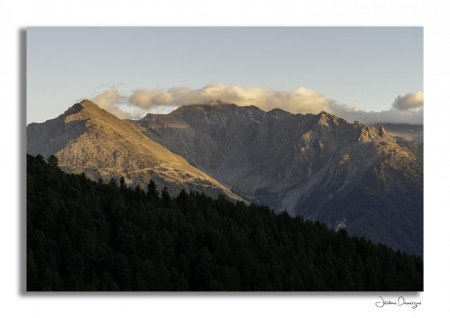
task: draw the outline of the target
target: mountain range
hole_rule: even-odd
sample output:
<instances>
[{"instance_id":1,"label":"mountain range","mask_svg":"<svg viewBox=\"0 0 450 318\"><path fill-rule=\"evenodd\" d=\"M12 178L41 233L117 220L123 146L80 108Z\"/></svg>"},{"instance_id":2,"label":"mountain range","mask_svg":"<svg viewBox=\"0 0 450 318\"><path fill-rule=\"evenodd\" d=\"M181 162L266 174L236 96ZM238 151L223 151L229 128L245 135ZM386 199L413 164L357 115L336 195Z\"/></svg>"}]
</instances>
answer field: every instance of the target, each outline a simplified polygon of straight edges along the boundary
<instances>
[{"instance_id":1,"label":"mountain range","mask_svg":"<svg viewBox=\"0 0 450 318\"><path fill-rule=\"evenodd\" d=\"M63 114L56 118L40 124L31 123L27 128L27 152L32 155L40 154L46 158L52 154L56 155L59 165L64 171L72 173L83 173L90 179L108 181L112 179L119 180L122 176L127 185L138 185L145 190L150 180L154 180L159 187L166 186L171 194L176 195L183 189L203 192L213 196L223 194L233 199L241 199L215 180L186 162L182 157L172 152L160 144L145 136L135 125L120 119L101 108L89 100L84 100L70 108Z\"/></svg>"},{"instance_id":2,"label":"mountain range","mask_svg":"<svg viewBox=\"0 0 450 318\"><path fill-rule=\"evenodd\" d=\"M88 100L84 100L70 108L60 116L41 124L30 124L27 128L27 152L33 155L40 154L45 157L55 154L62 169L75 173L85 173L90 179L107 181L123 176L127 184L143 187L152 179L160 186L167 186L173 195L184 189L204 192L213 196L223 194L234 200L242 200L268 206L277 211L285 210L292 215L300 215L311 220L323 222L336 229L345 228L350 234L364 237L413 254L423 255L423 145L420 128L389 124L369 125L357 122L351 123L325 112L318 114L292 114L279 109L266 112L255 106L244 107L218 102L213 104L183 106L168 114L150 114L137 121L119 119Z\"/></svg>"}]
</instances>

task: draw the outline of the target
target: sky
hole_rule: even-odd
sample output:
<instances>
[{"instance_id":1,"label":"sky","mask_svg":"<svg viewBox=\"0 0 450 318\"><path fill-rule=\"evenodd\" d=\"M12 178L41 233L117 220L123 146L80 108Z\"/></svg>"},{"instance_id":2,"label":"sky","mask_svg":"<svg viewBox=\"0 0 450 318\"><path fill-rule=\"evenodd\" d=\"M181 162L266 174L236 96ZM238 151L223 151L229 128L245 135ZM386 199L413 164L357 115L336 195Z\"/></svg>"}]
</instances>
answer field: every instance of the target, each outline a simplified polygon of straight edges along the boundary
<instances>
[{"instance_id":1,"label":"sky","mask_svg":"<svg viewBox=\"0 0 450 318\"><path fill-rule=\"evenodd\" d=\"M244 106L253 104L265 110L281 108L294 113L316 113L324 110L349 120L359 120L365 122L396 122L423 123L423 29L419 27L287 27L219 27L201 28L189 27L103 28L35 27L27 29L27 123L44 121L58 116L80 99L89 98L121 118L137 118L149 112L168 112L181 105L219 100Z\"/></svg>"}]
</instances>

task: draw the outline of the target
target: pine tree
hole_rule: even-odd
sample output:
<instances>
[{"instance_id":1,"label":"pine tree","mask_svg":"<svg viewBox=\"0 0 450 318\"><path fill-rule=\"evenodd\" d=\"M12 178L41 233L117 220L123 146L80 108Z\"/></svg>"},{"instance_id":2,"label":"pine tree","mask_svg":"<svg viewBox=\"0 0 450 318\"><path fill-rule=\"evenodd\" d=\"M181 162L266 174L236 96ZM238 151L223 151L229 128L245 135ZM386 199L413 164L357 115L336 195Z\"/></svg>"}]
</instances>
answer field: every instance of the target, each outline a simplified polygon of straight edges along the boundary
<instances>
[{"instance_id":1,"label":"pine tree","mask_svg":"<svg viewBox=\"0 0 450 318\"><path fill-rule=\"evenodd\" d=\"M151 179L148 185L147 192L147 197L151 202L155 202L158 200L159 196L159 194L156 188L156 185L154 181L152 180Z\"/></svg>"},{"instance_id":2,"label":"pine tree","mask_svg":"<svg viewBox=\"0 0 450 318\"><path fill-rule=\"evenodd\" d=\"M161 194L161 198L162 200L163 206L168 207L172 206L171 205L171 198L169 193L167 187L164 187Z\"/></svg>"},{"instance_id":3,"label":"pine tree","mask_svg":"<svg viewBox=\"0 0 450 318\"><path fill-rule=\"evenodd\" d=\"M126 188L126 184L124 178L125 177L121 177L119 182L120 184L120 190L124 191Z\"/></svg>"},{"instance_id":4,"label":"pine tree","mask_svg":"<svg viewBox=\"0 0 450 318\"><path fill-rule=\"evenodd\" d=\"M48 161L50 165L50 166L54 167L58 167L58 160L56 156L52 154L52 156L51 154L48 158Z\"/></svg>"}]
</instances>

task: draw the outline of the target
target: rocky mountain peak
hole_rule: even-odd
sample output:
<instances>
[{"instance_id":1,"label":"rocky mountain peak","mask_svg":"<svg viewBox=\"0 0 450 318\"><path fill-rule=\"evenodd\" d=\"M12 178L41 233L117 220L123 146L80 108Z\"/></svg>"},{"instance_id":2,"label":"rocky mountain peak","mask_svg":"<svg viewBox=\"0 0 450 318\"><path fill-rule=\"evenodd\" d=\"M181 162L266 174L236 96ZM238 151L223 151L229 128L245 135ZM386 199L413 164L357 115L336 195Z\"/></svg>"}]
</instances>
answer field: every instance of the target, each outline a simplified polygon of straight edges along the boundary
<instances>
[{"instance_id":1,"label":"rocky mountain peak","mask_svg":"<svg viewBox=\"0 0 450 318\"><path fill-rule=\"evenodd\" d=\"M80 102L75 104L71 107L63 114L64 120L66 123L75 121L80 120L85 120L97 118L98 119L104 117L114 117L113 115L101 108L97 104L87 99L85 99Z\"/></svg>"},{"instance_id":2,"label":"rocky mountain peak","mask_svg":"<svg viewBox=\"0 0 450 318\"><path fill-rule=\"evenodd\" d=\"M380 137L386 137L387 135L387 133L384 127L382 126L381 126L378 128Z\"/></svg>"},{"instance_id":3,"label":"rocky mountain peak","mask_svg":"<svg viewBox=\"0 0 450 318\"><path fill-rule=\"evenodd\" d=\"M358 125L359 131L359 136L358 140L363 143L381 141L393 141L392 137L387 133L383 126L377 127L370 125Z\"/></svg>"},{"instance_id":4,"label":"rocky mountain peak","mask_svg":"<svg viewBox=\"0 0 450 318\"><path fill-rule=\"evenodd\" d=\"M340 118L325 111L321 111L317 116L318 120L318 124L321 126L325 126L327 127L331 125L335 126L339 125L340 122L344 123L346 121Z\"/></svg>"},{"instance_id":5,"label":"rocky mountain peak","mask_svg":"<svg viewBox=\"0 0 450 318\"><path fill-rule=\"evenodd\" d=\"M75 104L67 109L66 113L72 113L70 114L76 113L82 111L96 110L100 110L101 108L95 103L88 99L83 99L83 100Z\"/></svg>"},{"instance_id":6,"label":"rocky mountain peak","mask_svg":"<svg viewBox=\"0 0 450 318\"><path fill-rule=\"evenodd\" d=\"M90 100L83 100L69 108L65 113L56 118L41 124L30 124L27 128L27 152L33 155L41 154L45 157L54 154L58 159L60 168L71 173L84 173L87 177L95 180L100 179L107 181L124 177L127 184L145 188L150 179L155 180L158 185L168 187L170 193L175 195L182 189L203 192L215 196L219 194L224 194L231 198L238 198L231 191L206 174L192 166L183 158L143 134L140 129L130 121L122 120L101 108Z\"/></svg>"}]
</instances>

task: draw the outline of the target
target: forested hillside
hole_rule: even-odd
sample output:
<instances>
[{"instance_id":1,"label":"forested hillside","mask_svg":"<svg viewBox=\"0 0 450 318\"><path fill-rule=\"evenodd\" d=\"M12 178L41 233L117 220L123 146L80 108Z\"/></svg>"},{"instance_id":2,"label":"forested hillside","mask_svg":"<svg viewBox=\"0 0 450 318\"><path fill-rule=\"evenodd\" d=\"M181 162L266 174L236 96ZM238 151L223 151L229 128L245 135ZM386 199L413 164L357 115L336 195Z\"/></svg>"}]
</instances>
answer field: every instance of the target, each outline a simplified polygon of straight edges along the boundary
<instances>
[{"instance_id":1,"label":"forested hillside","mask_svg":"<svg viewBox=\"0 0 450 318\"><path fill-rule=\"evenodd\" d=\"M421 258L394 251L386 246L374 244L362 238L349 237L344 230L335 233L322 224L309 222L301 217L291 217L286 213L276 215L267 207L230 202L223 197L213 199L203 194L182 192L173 200L165 190L160 195L152 181L146 190L126 188L124 182L96 183L81 175L66 174L59 169L55 157L50 157L47 163L41 156L34 157L27 155L27 287L29 291L51 290L84 291L170 291L268 291L295 290L299 291L378 290L423 290L423 263Z\"/></svg>"}]
</instances>

